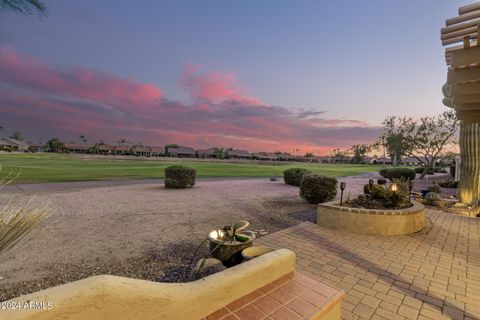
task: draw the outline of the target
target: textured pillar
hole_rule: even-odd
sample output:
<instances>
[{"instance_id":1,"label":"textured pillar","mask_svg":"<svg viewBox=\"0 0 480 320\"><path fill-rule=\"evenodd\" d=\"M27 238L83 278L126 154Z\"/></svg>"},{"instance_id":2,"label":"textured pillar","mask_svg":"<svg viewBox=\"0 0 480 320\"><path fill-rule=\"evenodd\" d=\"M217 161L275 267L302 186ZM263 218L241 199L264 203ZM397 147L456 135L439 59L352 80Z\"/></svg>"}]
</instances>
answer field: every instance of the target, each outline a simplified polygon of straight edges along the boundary
<instances>
[{"instance_id":1,"label":"textured pillar","mask_svg":"<svg viewBox=\"0 0 480 320\"><path fill-rule=\"evenodd\" d=\"M460 128L460 152L461 156L460 171L460 187L459 192L460 200L464 203L469 203L476 199L480 199L480 127L480 123L466 123L462 121Z\"/></svg>"}]
</instances>

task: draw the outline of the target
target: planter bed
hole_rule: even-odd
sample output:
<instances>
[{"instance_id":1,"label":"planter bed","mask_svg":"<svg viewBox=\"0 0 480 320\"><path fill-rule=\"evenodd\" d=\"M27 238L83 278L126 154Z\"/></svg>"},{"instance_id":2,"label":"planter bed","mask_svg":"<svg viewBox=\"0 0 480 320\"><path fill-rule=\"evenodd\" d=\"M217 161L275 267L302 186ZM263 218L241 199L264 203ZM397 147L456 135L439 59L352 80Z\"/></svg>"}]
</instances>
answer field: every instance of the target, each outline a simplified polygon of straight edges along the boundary
<instances>
[{"instance_id":1,"label":"planter bed","mask_svg":"<svg viewBox=\"0 0 480 320\"><path fill-rule=\"evenodd\" d=\"M340 229L358 233L380 235L402 235L409 234L420 231L424 228L425 218L425 206L412 200L413 206L401 209L384 209L384 210L360 208L340 207L336 201L319 204L317 210L317 224L321 226L336 229Z\"/></svg>"}]
</instances>

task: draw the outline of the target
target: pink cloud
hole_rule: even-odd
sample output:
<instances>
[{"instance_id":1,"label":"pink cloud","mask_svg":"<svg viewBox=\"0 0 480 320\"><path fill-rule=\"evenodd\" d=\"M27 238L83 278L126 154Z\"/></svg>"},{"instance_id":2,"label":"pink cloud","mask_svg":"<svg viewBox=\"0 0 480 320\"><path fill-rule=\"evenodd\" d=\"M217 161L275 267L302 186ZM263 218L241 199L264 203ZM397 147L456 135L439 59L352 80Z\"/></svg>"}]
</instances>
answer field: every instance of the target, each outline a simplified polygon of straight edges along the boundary
<instances>
[{"instance_id":1,"label":"pink cloud","mask_svg":"<svg viewBox=\"0 0 480 320\"><path fill-rule=\"evenodd\" d=\"M346 119L327 119L322 111L308 110L294 111L288 108L261 103L260 99L247 95L234 74L215 72L199 73L198 67L188 66L184 69L180 80L193 101L185 103L166 98L161 89L153 85L119 77L109 73L83 68L58 68L38 59L21 54L9 49L0 47L0 125L7 126L9 130L21 130L25 136L49 138L56 135L68 141L74 140L81 134L86 134L90 141L102 139L113 144L124 136L131 141L152 145L175 143L197 147L221 146L247 149L253 151L311 151L324 154L336 147L348 147L353 144L373 141L378 135L379 129L362 122Z\"/></svg>"},{"instance_id":2,"label":"pink cloud","mask_svg":"<svg viewBox=\"0 0 480 320\"><path fill-rule=\"evenodd\" d=\"M65 95L73 97L80 96L84 98L106 103L129 103L144 106L162 98L162 91L158 88L150 84L142 84L131 80L119 78L105 72L94 71L82 68L73 68L66 70L62 70L50 67L42 61L18 53L7 48L0 48L0 81L6 82L20 88L25 88L43 93Z\"/></svg>"},{"instance_id":3,"label":"pink cloud","mask_svg":"<svg viewBox=\"0 0 480 320\"><path fill-rule=\"evenodd\" d=\"M239 86L235 75L232 73L208 72L209 73L199 74L200 66L188 65L183 68L181 83L193 99L198 100L205 100L217 103L225 101L233 101L251 104L260 104L260 100L257 98L249 96L243 93L244 89Z\"/></svg>"}]
</instances>

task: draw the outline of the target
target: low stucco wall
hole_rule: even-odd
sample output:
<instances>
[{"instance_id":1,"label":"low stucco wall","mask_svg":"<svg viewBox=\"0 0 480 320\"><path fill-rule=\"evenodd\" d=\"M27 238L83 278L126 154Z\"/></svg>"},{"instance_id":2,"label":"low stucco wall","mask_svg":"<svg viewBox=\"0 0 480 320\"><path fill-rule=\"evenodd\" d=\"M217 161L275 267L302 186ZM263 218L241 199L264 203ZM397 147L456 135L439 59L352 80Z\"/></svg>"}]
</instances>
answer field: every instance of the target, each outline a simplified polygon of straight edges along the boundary
<instances>
[{"instance_id":1,"label":"low stucco wall","mask_svg":"<svg viewBox=\"0 0 480 320\"><path fill-rule=\"evenodd\" d=\"M145 319L200 319L243 296L252 292L295 270L295 255L292 251L285 249L280 249L239 265L196 281L188 283L160 283L106 275L97 276L44 290L7 301L7 304L18 303L22 304L28 301L48 303L52 301L53 307L49 310L0 310L0 318L4 320L17 319L33 319L37 320L50 319L82 319L95 320L114 319L118 320Z\"/></svg>"},{"instance_id":2,"label":"low stucco wall","mask_svg":"<svg viewBox=\"0 0 480 320\"><path fill-rule=\"evenodd\" d=\"M335 202L331 202L319 204L317 210L317 224L328 228L341 229L359 233L379 235L404 235L420 231L424 228L425 220L425 207L418 202L412 201L413 206L408 208L395 210L380 210L357 208L341 207Z\"/></svg>"}]
</instances>

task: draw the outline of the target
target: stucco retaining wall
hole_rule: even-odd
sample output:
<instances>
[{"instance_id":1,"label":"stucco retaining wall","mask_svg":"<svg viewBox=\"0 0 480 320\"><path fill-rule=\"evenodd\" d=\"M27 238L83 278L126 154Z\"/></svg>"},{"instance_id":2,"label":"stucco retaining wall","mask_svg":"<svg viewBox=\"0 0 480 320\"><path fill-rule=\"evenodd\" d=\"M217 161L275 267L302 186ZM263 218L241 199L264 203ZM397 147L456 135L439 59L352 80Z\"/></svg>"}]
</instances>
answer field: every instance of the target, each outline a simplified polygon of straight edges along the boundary
<instances>
[{"instance_id":1,"label":"stucco retaining wall","mask_svg":"<svg viewBox=\"0 0 480 320\"><path fill-rule=\"evenodd\" d=\"M341 229L364 234L385 235L404 235L420 231L424 228L425 220L425 207L418 202L412 201L413 206L408 208L395 210L380 210L357 208L341 207L335 202L331 202L319 204L317 210L317 224L328 228Z\"/></svg>"},{"instance_id":2,"label":"stucco retaining wall","mask_svg":"<svg viewBox=\"0 0 480 320\"><path fill-rule=\"evenodd\" d=\"M4 320L16 319L20 320L29 319L41 320L46 319L83 319L95 320L114 319L118 320L143 319L200 319L206 316L241 297L246 295L294 271L295 267L295 255L291 250L281 249L269 253L252 260L199 280L188 283L160 283L107 275L96 276L23 296L4 302L7 304L18 303L22 305L27 301L53 303L52 310L0 310L0 318Z\"/></svg>"}]
</instances>

